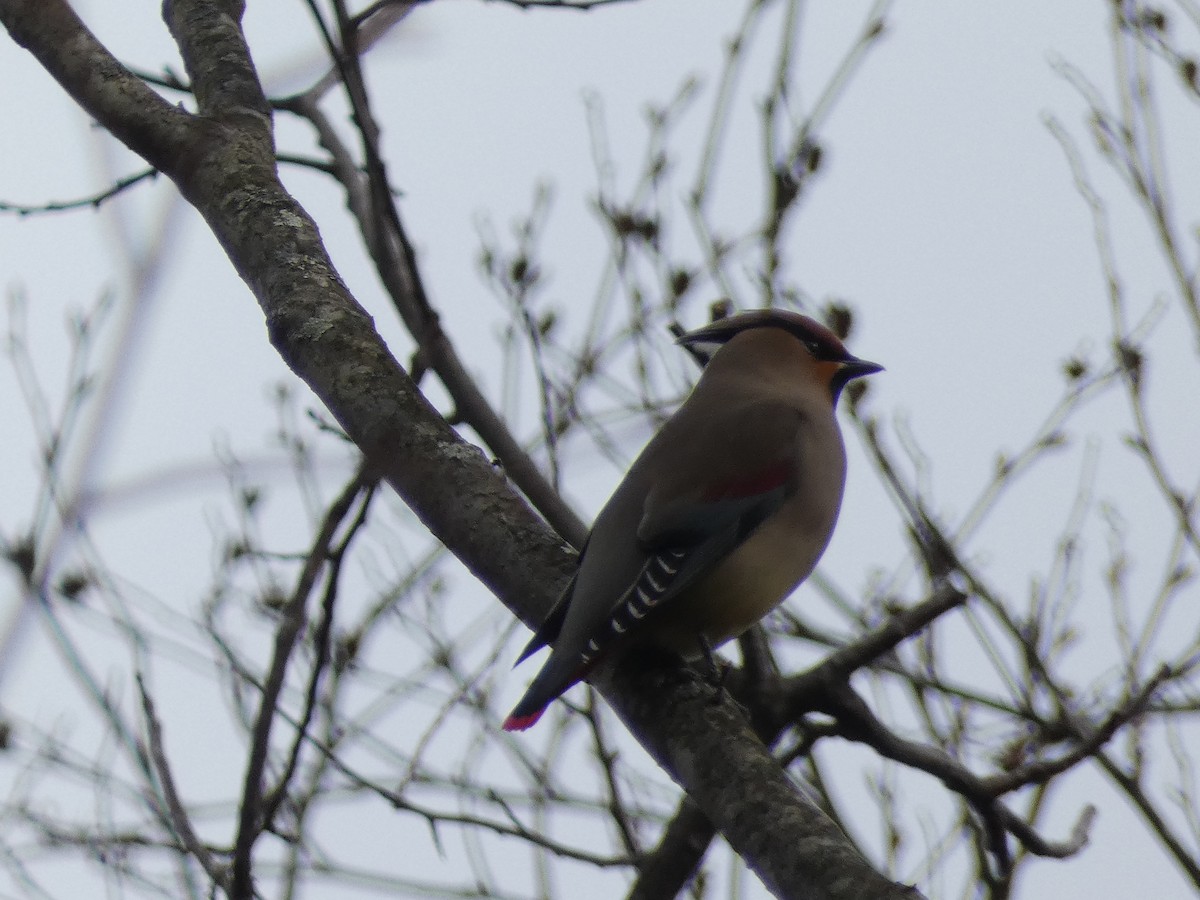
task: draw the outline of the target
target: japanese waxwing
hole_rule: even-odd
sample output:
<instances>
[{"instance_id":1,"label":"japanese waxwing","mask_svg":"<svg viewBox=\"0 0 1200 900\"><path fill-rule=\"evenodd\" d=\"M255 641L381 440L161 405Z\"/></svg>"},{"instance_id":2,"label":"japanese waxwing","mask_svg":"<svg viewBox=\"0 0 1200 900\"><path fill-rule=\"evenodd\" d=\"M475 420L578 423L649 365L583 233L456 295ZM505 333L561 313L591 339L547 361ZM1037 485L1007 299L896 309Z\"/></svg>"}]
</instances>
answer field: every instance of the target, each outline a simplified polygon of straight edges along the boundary
<instances>
[{"instance_id":1,"label":"japanese waxwing","mask_svg":"<svg viewBox=\"0 0 1200 900\"><path fill-rule=\"evenodd\" d=\"M781 602L812 571L830 539L843 495L846 461L834 408L841 389L851 380L880 371L882 366L853 357L832 331L812 319L789 311L760 310L735 315L682 335L677 342L711 357L691 394L645 448L599 514L564 594L522 653L518 664L547 643L554 645L550 657L503 725L505 730L523 730L536 722L548 704L581 679L603 658L649 642L691 659L742 633Z\"/></svg>"}]
</instances>

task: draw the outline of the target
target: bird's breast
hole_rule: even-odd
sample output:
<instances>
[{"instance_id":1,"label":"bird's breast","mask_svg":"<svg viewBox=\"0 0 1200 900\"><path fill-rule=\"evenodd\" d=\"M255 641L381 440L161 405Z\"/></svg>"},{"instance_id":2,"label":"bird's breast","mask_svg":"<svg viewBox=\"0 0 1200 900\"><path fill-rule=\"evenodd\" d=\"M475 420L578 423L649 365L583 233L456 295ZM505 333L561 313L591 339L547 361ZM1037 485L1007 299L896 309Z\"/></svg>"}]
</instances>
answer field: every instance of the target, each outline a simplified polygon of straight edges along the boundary
<instances>
[{"instance_id":1,"label":"bird's breast","mask_svg":"<svg viewBox=\"0 0 1200 900\"><path fill-rule=\"evenodd\" d=\"M803 477L794 495L703 578L676 599L655 631L656 641L687 657L697 655L697 633L703 633L713 647L741 634L777 606L812 572L832 536L842 497L845 463L839 434L833 434L834 444L808 448L807 461L812 464L815 449L828 464L814 467L807 478Z\"/></svg>"}]
</instances>

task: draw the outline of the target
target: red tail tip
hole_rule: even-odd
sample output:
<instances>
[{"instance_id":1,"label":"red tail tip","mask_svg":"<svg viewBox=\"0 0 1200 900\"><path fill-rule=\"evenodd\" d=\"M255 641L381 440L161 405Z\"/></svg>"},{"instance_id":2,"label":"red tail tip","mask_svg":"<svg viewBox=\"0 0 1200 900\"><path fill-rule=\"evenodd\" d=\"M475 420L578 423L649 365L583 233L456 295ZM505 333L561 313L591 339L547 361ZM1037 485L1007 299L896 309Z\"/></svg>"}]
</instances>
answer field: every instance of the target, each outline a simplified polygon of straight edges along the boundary
<instances>
[{"instance_id":1,"label":"red tail tip","mask_svg":"<svg viewBox=\"0 0 1200 900\"><path fill-rule=\"evenodd\" d=\"M510 732L515 731L523 731L534 725L540 718L545 711L544 708L524 716L510 715L504 722L502 726L503 730Z\"/></svg>"}]
</instances>

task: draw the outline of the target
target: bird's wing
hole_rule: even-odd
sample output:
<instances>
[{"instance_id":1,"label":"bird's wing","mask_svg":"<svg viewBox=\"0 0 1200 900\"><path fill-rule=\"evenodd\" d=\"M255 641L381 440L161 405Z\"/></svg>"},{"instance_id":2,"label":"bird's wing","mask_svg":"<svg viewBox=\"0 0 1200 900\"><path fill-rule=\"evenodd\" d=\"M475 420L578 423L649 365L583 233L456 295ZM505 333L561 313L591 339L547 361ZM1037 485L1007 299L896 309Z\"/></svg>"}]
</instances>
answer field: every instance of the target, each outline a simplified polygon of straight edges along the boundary
<instances>
[{"instance_id":1,"label":"bird's wing","mask_svg":"<svg viewBox=\"0 0 1200 900\"><path fill-rule=\"evenodd\" d=\"M794 466L791 460L781 460L746 479L727 483L719 497L706 496L677 498L659 507L648 508L638 530L638 540L651 554L631 589L614 605L604 629L587 646L593 656L624 634L653 609L669 602L710 571L731 553L762 523L784 504L792 492Z\"/></svg>"},{"instance_id":2,"label":"bird's wing","mask_svg":"<svg viewBox=\"0 0 1200 900\"><path fill-rule=\"evenodd\" d=\"M627 479L636 483L638 467L650 466L662 476L651 479L640 506L640 519L636 525L636 555L640 563L613 592L610 604L591 604L579 597L579 579L574 580L522 655L522 660L548 641L555 644L552 655L503 727L515 731L532 725L548 703L581 678L615 644L627 636L652 609L668 603L727 556L794 494L799 464L796 437L799 421L796 409L779 404L762 404L750 409L732 410L703 423L672 420L694 432L663 441L667 428L644 452ZM587 549L598 552L592 539L580 559L581 573L590 563L602 569L608 567L609 559L589 559ZM705 459L705 450L719 449L714 460ZM620 489L610 503L621 501ZM603 527L603 511L596 528Z\"/></svg>"},{"instance_id":3,"label":"bird's wing","mask_svg":"<svg viewBox=\"0 0 1200 900\"><path fill-rule=\"evenodd\" d=\"M578 568L571 578L548 615L535 632L514 663L514 668L542 648L556 641L564 623L578 577ZM580 559L586 550L586 543L580 555Z\"/></svg>"},{"instance_id":4,"label":"bird's wing","mask_svg":"<svg viewBox=\"0 0 1200 900\"><path fill-rule=\"evenodd\" d=\"M708 425L722 429L721 439L674 443L690 458L657 460L658 467L665 473L647 492L635 536L646 557L632 584L616 596L606 615L596 616L581 652L584 665L598 659L612 644L626 636L653 609L668 603L713 569L796 492L799 462L796 437L799 421L795 409L774 404L762 404L735 414L724 415ZM722 451L716 460L696 459L693 450L716 445Z\"/></svg>"}]
</instances>

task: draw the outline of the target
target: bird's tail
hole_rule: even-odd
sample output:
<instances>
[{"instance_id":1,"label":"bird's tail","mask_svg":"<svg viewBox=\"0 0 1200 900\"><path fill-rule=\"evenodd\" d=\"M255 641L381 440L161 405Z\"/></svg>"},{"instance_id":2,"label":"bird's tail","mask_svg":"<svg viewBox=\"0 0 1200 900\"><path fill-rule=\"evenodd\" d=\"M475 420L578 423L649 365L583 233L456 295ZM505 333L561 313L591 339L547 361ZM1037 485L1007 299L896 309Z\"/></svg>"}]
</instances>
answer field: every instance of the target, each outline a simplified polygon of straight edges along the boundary
<instances>
[{"instance_id":1,"label":"bird's tail","mask_svg":"<svg viewBox=\"0 0 1200 900\"><path fill-rule=\"evenodd\" d=\"M597 663L600 658L581 665L557 658L553 654L531 684L527 691L503 723L502 728L506 731L523 731L535 724L545 711L549 704L572 686L584 678Z\"/></svg>"}]
</instances>

